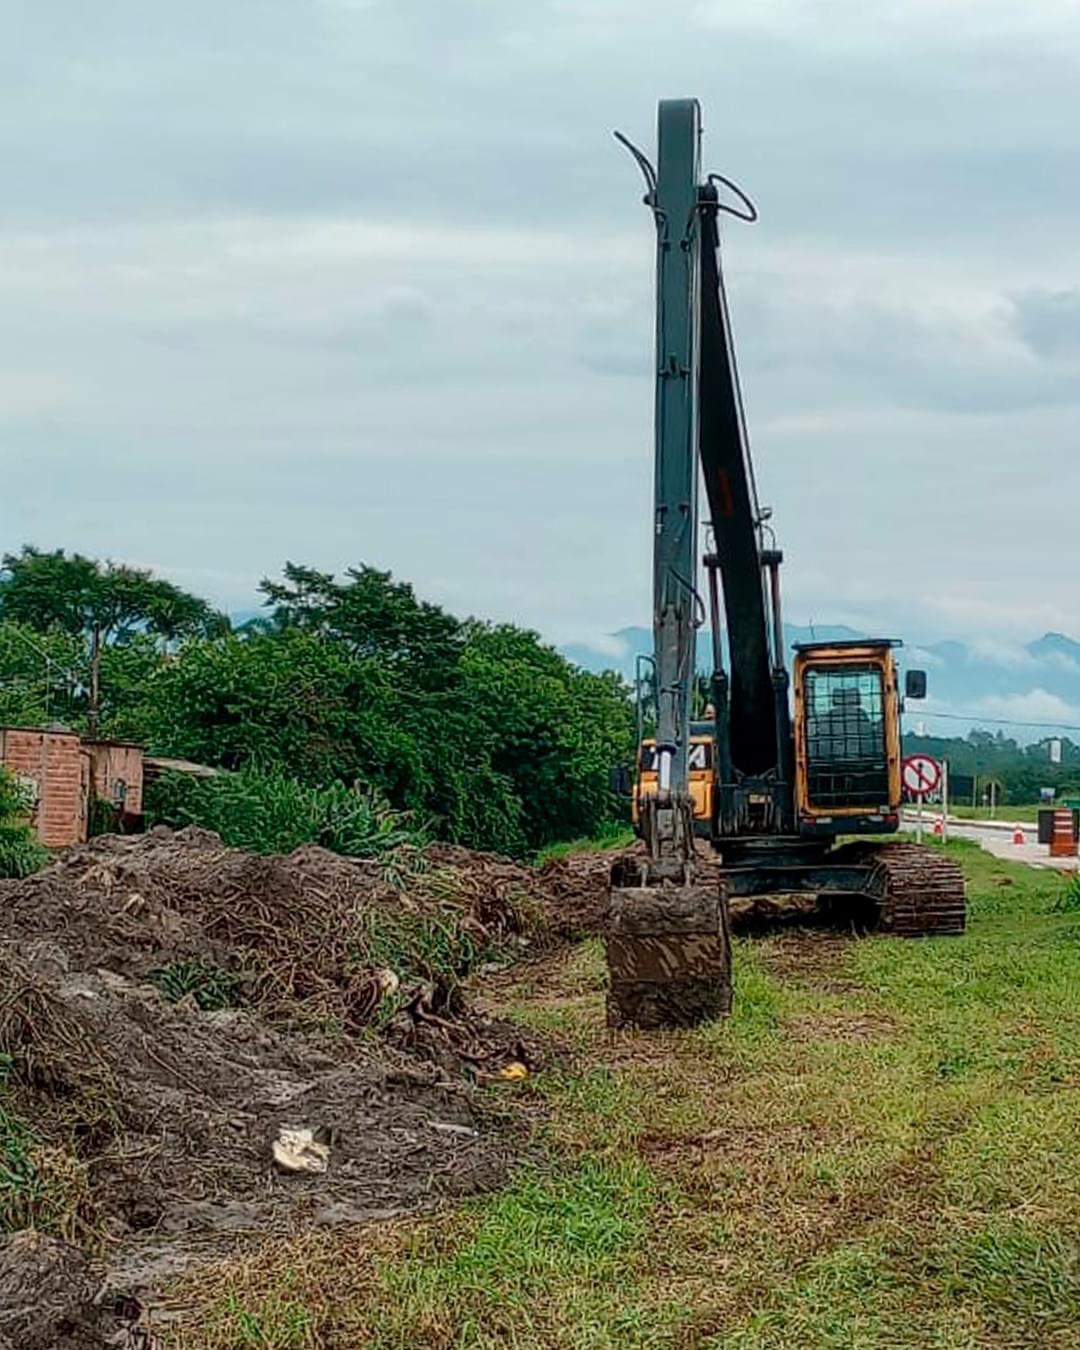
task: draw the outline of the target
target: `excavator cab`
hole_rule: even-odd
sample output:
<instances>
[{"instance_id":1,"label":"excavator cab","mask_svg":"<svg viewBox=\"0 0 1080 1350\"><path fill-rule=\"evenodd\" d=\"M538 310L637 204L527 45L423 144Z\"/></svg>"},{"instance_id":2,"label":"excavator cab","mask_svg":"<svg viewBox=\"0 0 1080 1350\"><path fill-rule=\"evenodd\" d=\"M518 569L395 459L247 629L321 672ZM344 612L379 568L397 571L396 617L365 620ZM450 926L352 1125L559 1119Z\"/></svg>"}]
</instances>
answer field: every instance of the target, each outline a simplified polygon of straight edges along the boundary
<instances>
[{"instance_id":1,"label":"excavator cab","mask_svg":"<svg viewBox=\"0 0 1080 1350\"><path fill-rule=\"evenodd\" d=\"M901 793L900 700L893 640L799 644L794 660L795 814L800 835L883 834L898 829Z\"/></svg>"},{"instance_id":2,"label":"excavator cab","mask_svg":"<svg viewBox=\"0 0 1080 1350\"><path fill-rule=\"evenodd\" d=\"M839 835L888 834L898 830L902 797L900 716L901 705L895 649L900 643L890 639L798 644L793 668L795 761L794 796L797 834L828 839ZM715 814L719 807L718 757L715 720L691 721L687 759L688 785L693 807L693 833L700 838L715 838L722 834ZM643 799L656 793L658 787L656 742L646 737L640 744L631 805L634 828L640 835ZM910 697L925 697L925 675L911 670L907 684Z\"/></svg>"}]
</instances>

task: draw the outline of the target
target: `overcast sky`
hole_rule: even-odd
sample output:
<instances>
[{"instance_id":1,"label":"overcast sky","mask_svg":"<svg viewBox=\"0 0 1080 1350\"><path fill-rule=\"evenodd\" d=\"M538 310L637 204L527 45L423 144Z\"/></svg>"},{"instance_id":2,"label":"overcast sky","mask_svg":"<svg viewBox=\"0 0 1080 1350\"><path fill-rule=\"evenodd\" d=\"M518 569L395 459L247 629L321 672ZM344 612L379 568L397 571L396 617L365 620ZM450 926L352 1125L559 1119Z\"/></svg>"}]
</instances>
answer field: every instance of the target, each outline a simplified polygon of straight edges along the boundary
<instances>
[{"instance_id":1,"label":"overcast sky","mask_svg":"<svg viewBox=\"0 0 1080 1350\"><path fill-rule=\"evenodd\" d=\"M653 231L634 164L610 137L617 127L651 150L657 97L696 95L704 104L706 165L737 179L758 202L761 223L725 225L725 258L759 482L786 551L789 618L854 624L926 641L946 635L1020 641L1052 628L1080 635L1076 532L1080 485L1080 4L1075 0L528 0L189 0L181 6L134 0L8 0L0 68L6 103L0 126L0 412L2 545L64 546L152 566L229 608L250 607L258 578L289 558L336 570L358 560L389 568L453 610L532 624L553 639L590 638L649 616Z\"/></svg>"}]
</instances>

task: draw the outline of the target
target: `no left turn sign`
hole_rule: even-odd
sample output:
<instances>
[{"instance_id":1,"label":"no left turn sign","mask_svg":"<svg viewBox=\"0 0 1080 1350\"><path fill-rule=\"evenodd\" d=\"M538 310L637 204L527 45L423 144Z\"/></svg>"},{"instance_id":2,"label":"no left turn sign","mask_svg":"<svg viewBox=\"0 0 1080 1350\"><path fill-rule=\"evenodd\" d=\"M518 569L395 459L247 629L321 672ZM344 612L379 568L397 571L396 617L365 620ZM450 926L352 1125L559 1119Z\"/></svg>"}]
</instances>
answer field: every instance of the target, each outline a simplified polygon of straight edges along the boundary
<instances>
[{"instance_id":1,"label":"no left turn sign","mask_svg":"<svg viewBox=\"0 0 1080 1350\"><path fill-rule=\"evenodd\" d=\"M942 777L942 769L940 763L929 755L917 754L906 757L902 764L902 778L904 786L910 793L919 796L925 796L935 792L940 785Z\"/></svg>"}]
</instances>

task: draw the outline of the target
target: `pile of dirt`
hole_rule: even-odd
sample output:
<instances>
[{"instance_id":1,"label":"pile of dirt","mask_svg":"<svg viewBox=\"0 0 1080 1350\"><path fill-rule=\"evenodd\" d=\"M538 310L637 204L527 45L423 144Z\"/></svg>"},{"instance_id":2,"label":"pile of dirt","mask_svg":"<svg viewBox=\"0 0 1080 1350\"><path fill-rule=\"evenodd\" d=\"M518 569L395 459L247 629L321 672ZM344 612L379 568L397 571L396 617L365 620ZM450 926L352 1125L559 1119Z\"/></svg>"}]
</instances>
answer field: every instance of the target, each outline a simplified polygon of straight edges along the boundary
<instances>
[{"instance_id":1,"label":"pile of dirt","mask_svg":"<svg viewBox=\"0 0 1080 1350\"><path fill-rule=\"evenodd\" d=\"M541 872L492 856L435 846L413 862L406 878L309 846L287 857L264 858L225 848L214 834L190 829L131 838L102 837L24 881L0 883L0 1173L14 1180L0 1195L0 1229L39 1228L108 1260L110 1287L138 1294L234 1237L385 1217L500 1183L521 1142L475 1087L541 1067L546 1048L538 1039L468 1009L461 991L464 974L539 942L546 925L589 888L561 864ZM0 1327L0 1345L109 1345L100 1299L84 1316L45 1302L33 1329ZM78 1304L81 1277L67 1281Z\"/></svg>"},{"instance_id":2,"label":"pile of dirt","mask_svg":"<svg viewBox=\"0 0 1080 1350\"><path fill-rule=\"evenodd\" d=\"M454 1007L457 980L481 954L519 938L526 922L514 899L529 881L527 869L502 863L504 875L481 855L464 855L451 863L420 855L405 878L387 875L378 863L350 859L310 845L284 857L262 857L226 847L209 831L190 828L174 833L163 828L138 837L105 836L70 854L47 871L4 889L0 939L32 939L45 934L76 955L82 968L101 968L136 979L152 979L174 997L190 993L203 1007L233 1005L256 1008L268 1019L359 1029L373 1018L389 995L397 1006L417 997L432 1012Z\"/></svg>"},{"instance_id":3,"label":"pile of dirt","mask_svg":"<svg viewBox=\"0 0 1080 1350\"><path fill-rule=\"evenodd\" d=\"M201 1012L197 1007L168 1004L153 988L108 972L72 969L61 948L45 943L0 950L0 1052L7 1062L5 1110L29 1132L7 1223L47 1226L85 1245L109 1249L117 1279L127 1288L141 1288L184 1263L189 1239L249 1231L281 1231L405 1212L442 1195L461 1194L499 1183L511 1158L511 1141L486 1122L467 1083L374 1044L274 1029L245 1011ZM324 1145L325 1170L282 1171L273 1151L284 1130L306 1130Z\"/></svg>"},{"instance_id":4,"label":"pile of dirt","mask_svg":"<svg viewBox=\"0 0 1080 1350\"><path fill-rule=\"evenodd\" d=\"M612 864L621 855L613 852L575 854L548 862L540 869L538 879L543 914L542 929L545 940L549 942L572 940L598 935L604 931L609 897L609 884Z\"/></svg>"}]
</instances>

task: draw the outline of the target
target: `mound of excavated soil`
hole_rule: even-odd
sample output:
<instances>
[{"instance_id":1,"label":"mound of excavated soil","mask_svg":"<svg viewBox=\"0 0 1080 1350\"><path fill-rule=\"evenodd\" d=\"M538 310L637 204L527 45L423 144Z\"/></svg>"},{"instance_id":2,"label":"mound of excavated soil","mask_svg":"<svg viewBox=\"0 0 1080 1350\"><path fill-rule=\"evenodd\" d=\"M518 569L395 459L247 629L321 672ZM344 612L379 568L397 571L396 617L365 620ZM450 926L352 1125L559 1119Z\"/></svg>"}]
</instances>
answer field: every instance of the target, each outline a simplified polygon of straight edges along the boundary
<instances>
[{"instance_id":1,"label":"mound of excavated soil","mask_svg":"<svg viewBox=\"0 0 1080 1350\"><path fill-rule=\"evenodd\" d=\"M513 1058L536 1068L544 1048L514 1028L469 1013L456 979L472 965L540 939L546 929L567 933L590 928L596 907L594 869L555 863L540 873L500 858L433 846L395 883L376 866L307 847L286 858L261 858L223 847L216 835L190 830L95 840L31 879L0 884L0 1117L17 1123L0 1140L0 1162L15 1165L21 1182L0 1196L0 1228L44 1227L71 1242L27 1248L19 1236L0 1249L0 1288L70 1287L70 1300L10 1296L13 1312L0 1325L0 1346L105 1346L121 1325L98 1297L87 1312L80 1246L107 1256L111 1287L140 1292L232 1234L289 1230L408 1211L440 1197L498 1184L513 1153L511 1137L478 1108L474 1084ZM327 1155L326 1171L285 1172L272 1154L282 1128L310 1130ZM182 982L210 971L211 985Z\"/></svg>"},{"instance_id":2,"label":"mound of excavated soil","mask_svg":"<svg viewBox=\"0 0 1080 1350\"><path fill-rule=\"evenodd\" d=\"M65 1223L71 1232L124 1240L194 1231L215 1232L362 1217L385 1209L406 1208L441 1192L467 1192L498 1177L505 1157L500 1140L479 1135L468 1086L445 1079L433 1066L397 1064L375 1045L276 1031L244 1011L201 1012L197 1007L168 1004L155 990L106 971L73 970L61 948L40 944L0 952L0 1044L14 1065L8 1086L15 1113L55 1148L72 1154ZM283 1125L316 1130L329 1140L331 1169L325 1174L282 1175L272 1166L271 1147ZM61 1158L43 1154L38 1169L47 1184ZM65 1203L56 1176L47 1215Z\"/></svg>"},{"instance_id":3,"label":"mound of excavated soil","mask_svg":"<svg viewBox=\"0 0 1080 1350\"><path fill-rule=\"evenodd\" d=\"M76 1247L38 1232L24 1232L0 1240L0 1350L98 1350L102 1347L124 1347L128 1350L155 1350L151 1338L136 1327L140 1306L132 1299L103 1296L103 1270Z\"/></svg>"},{"instance_id":4,"label":"mound of excavated soil","mask_svg":"<svg viewBox=\"0 0 1080 1350\"><path fill-rule=\"evenodd\" d=\"M353 1031L368 1021L391 986L379 980L387 960L412 957L408 969L394 970L393 991L405 980L426 980L425 1001L435 1010L452 1002L454 963L466 965L477 951L499 945L521 932L523 920L513 902L522 869L506 864L514 876L492 876L493 866L464 857L451 867L414 857L404 884L393 885L377 864L348 859L310 845L286 857L262 857L223 847L216 834L190 829L128 838L106 836L71 854L45 872L5 889L0 939L30 939L46 934L76 956L81 968L99 967L140 980L156 974L167 983L203 970L217 974L216 992L226 1002L256 1007L269 1019L331 1021Z\"/></svg>"}]
</instances>

